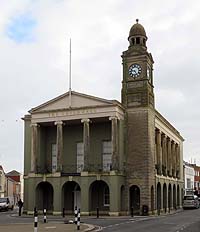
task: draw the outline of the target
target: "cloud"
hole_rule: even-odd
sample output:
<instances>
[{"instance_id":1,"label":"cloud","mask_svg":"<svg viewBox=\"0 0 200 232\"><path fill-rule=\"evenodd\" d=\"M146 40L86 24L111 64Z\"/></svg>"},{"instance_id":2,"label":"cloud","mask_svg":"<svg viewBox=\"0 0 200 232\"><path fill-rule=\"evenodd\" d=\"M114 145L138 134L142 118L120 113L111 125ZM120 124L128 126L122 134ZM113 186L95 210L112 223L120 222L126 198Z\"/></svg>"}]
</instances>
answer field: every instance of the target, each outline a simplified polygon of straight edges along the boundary
<instances>
[{"instance_id":1,"label":"cloud","mask_svg":"<svg viewBox=\"0 0 200 232\"><path fill-rule=\"evenodd\" d=\"M8 25L6 26L5 31L6 35L12 40L13 40L18 43L31 42L33 42L35 39L35 35L33 31L37 24L36 20L30 15L27 13L25 14L19 15L11 19L10 20Z\"/></svg>"},{"instance_id":2,"label":"cloud","mask_svg":"<svg viewBox=\"0 0 200 232\"><path fill-rule=\"evenodd\" d=\"M5 145L0 147L0 154L4 154L7 160L5 169L22 169L23 149L23 122L19 120L29 109L55 97L68 90L69 50L69 38L72 37L72 89L78 91L105 98L120 100L122 74L121 53L128 48L128 33L136 18L139 18L147 33L148 39L147 43L148 51L152 53L155 62L154 67L154 79L156 107L180 132L185 139L184 148L185 157L200 153L199 133L200 129L200 112L198 108L200 96L199 88L200 84L199 54L200 48L198 41L200 34L200 17L199 13L200 7L199 1L194 0L192 4L186 0L180 1L169 0L165 2L157 0L148 1L98 0L89 0L85 1L77 0L13 0L11 4L8 0L1 1L0 34L0 60L1 64L0 75L0 105L1 109L0 120L5 119L4 124L0 123L0 141ZM19 161L16 168L14 161L13 155Z\"/></svg>"}]
</instances>

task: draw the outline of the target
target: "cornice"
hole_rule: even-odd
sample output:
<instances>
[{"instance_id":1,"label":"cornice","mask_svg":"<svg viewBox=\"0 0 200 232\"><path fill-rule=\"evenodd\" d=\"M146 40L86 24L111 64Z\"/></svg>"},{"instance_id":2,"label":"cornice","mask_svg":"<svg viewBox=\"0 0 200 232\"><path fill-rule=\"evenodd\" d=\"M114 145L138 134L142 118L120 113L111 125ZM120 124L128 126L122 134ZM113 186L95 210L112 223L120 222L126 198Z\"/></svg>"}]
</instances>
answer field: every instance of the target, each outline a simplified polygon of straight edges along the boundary
<instances>
[{"instance_id":1,"label":"cornice","mask_svg":"<svg viewBox=\"0 0 200 232\"><path fill-rule=\"evenodd\" d=\"M178 131L172 126L170 122L165 119L156 109L155 111L155 116L168 128L174 132L176 136L178 136L183 142L184 140L184 139L181 135L179 131Z\"/></svg>"}]
</instances>

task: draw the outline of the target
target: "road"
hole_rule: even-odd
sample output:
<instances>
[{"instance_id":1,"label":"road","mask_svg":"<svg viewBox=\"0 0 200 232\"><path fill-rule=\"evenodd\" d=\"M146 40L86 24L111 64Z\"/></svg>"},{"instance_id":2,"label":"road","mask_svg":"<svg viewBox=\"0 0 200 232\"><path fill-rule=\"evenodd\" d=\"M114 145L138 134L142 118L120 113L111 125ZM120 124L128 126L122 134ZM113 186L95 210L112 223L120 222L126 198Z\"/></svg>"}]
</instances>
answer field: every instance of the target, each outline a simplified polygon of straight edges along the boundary
<instances>
[{"instance_id":1,"label":"road","mask_svg":"<svg viewBox=\"0 0 200 232\"><path fill-rule=\"evenodd\" d=\"M103 232L104 231L113 232L111 231L119 232L123 231L124 232L147 232L145 231L152 232L200 232L200 209L197 209L193 210L185 210L171 215L151 217L143 217L125 218L127 217L115 219L114 218L110 219L108 218L94 219L92 220L90 219L84 220L88 223L97 225L101 227Z\"/></svg>"},{"instance_id":2,"label":"road","mask_svg":"<svg viewBox=\"0 0 200 232\"><path fill-rule=\"evenodd\" d=\"M145 231L152 232L200 232L200 209L194 210L187 210L181 211L175 214L167 215L163 216L139 217L130 218L132 217L101 217L98 219L94 217L82 217L81 221L88 224L92 224L97 226L95 231L102 231L113 232L111 231L119 232L123 231L124 232L147 232ZM33 223L33 217L23 217L25 216L19 217L17 215L17 210L13 211L5 212L0 212L0 225L7 224L22 224ZM47 221L52 222L63 223L62 217L49 216ZM40 215L39 219L41 222L44 218Z\"/></svg>"}]
</instances>

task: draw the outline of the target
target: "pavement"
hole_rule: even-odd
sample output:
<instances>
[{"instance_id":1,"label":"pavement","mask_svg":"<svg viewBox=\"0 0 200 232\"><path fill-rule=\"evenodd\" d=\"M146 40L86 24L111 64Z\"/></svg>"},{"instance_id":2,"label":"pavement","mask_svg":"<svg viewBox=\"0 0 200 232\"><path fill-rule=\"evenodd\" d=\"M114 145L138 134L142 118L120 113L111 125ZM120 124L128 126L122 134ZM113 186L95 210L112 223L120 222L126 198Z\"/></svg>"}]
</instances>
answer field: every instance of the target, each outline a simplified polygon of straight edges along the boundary
<instances>
[{"instance_id":1,"label":"pavement","mask_svg":"<svg viewBox=\"0 0 200 232\"><path fill-rule=\"evenodd\" d=\"M65 232L69 231L72 232L77 231L77 225L73 224L55 223L38 223L38 232ZM3 232L32 232L34 231L34 227L33 223L26 224L22 223L24 224L12 224L0 225L0 231ZM94 227L86 224L81 224L80 226L80 230L78 231L90 231L94 229Z\"/></svg>"},{"instance_id":2,"label":"pavement","mask_svg":"<svg viewBox=\"0 0 200 232\"><path fill-rule=\"evenodd\" d=\"M69 222L69 221L74 218L65 218L65 220L60 216L58 216L48 215L49 221L47 219L47 223L43 223L43 216L39 214L38 221L38 226L36 231L39 232L71 232L78 231L77 226L76 224L70 223ZM34 218L33 222L21 222L6 224L0 224L0 232L31 232L35 231L34 228ZM88 232L94 230L95 226L87 224L81 222L80 226L79 231ZM10 216L15 218L33 218L33 216L34 215L27 215L23 214L19 217L17 212L10 215Z\"/></svg>"}]
</instances>

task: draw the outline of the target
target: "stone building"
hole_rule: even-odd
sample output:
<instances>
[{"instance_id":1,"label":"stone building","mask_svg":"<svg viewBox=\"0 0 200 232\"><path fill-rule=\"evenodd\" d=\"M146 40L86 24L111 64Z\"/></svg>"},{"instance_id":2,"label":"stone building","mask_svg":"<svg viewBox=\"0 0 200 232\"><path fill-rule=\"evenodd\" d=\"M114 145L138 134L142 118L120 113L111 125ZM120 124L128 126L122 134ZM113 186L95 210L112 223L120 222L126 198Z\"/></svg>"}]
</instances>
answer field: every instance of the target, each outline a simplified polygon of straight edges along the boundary
<instances>
[{"instance_id":1,"label":"stone building","mask_svg":"<svg viewBox=\"0 0 200 232\"><path fill-rule=\"evenodd\" d=\"M195 174L194 179L194 189L196 193L196 194L200 195L200 166L198 166L195 164L191 165L194 167Z\"/></svg>"},{"instance_id":2,"label":"stone building","mask_svg":"<svg viewBox=\"0 0 200 232\"><path fill-rule=\"evenodd\" d=\"M2 166L0 164L0 197L4 197L7 196L7 192L6 183L7 182L6 175Z\"/></svg>"},{"instance_id":3,"label":"stone building","mask_svg":"<svg viewBox=\"0 0 200 232\"><path fill-rule=\"evenodd\" d=\"M184 194L186 195L190 195L194 193L194 189L195 177L195 171L194 167L190 163L183 161L184 175Z\"/></svg>"},{"instance_id":4,"label":"stone building","mask_svg":"<svg viewBox=\"0 0 200 232\"><path fill-rule=\"evenodd\" d=\"M6 176L9 181L8 180L9 184L7 185L12 185L7 189L9 189L8 196L13 196L14 200L14 204L18 204L17 203L21 197L21 175L18 171L14 170L11 171L7 173L6 172Z\"/></svg>"},{"instance_id":5,"label":"stone building","mask_svg":"<svg viewBox=\"0 0 200 232\"><path fill-rule=\"evenodd\" d=\"M131 27L128 39L129 43L128 49L122 53L123 72L122 89L121 94L122 98L121 102L99 98L72 91L66 93L41 105L30 110L28 114L24 116L25 129L24 156L24 211L32 214L35 206L40 210L45 208L54 214L61 214L63 207L68 214L73 212L75 206L80 207L82 215L90 215L95 213L97 206L102 214L117 215L128 215L133 208L134 214L142 214L144 210L149 214L169 212L182 206L183 182L183 139L179 132L155 109L154 98L153 73L153 59L146 46L147 37L143 26L137 22Z\"/></svg>"}]
</instances>

